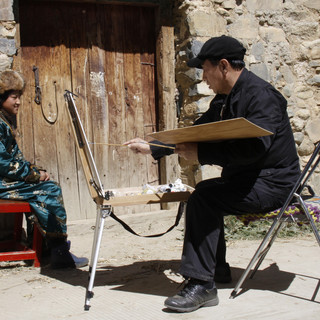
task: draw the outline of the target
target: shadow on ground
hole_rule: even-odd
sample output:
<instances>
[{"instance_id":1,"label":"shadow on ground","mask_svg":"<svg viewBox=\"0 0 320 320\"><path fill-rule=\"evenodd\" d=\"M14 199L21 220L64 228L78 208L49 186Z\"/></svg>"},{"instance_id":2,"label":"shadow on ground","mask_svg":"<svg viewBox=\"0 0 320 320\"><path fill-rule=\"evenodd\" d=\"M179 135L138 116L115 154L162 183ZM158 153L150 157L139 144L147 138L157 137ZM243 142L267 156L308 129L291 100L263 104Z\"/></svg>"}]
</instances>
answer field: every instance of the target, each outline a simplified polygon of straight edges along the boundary
<instances>
[{"instance_id":1,"label":"shadow on ground","mask_svg":"<svg viewBox=\"0 0 320 320\"><path fill-rule=\"evenodd\" d=\"M112 286L112 290L118 290L137 293L141 293L154 295L169 296L175 293L181 288L180 283L181 278L177 277L180 261L176 260L152 260L148 261L135 262L129 265L119 266L98 266L94 283L94 287L101 286ZM281 292L286 290L290 285L296 276L294 273L283 271L279 269L276 262L264 269L257 271L253 279L247 279L243 285L243 289L239 294L251 289L260 290L266 290L276 292ZM88 269L69 269L53 270L47 267L41 269L41 274L75 286L81 286L86 288L88 284ZM232 268L233 282L228 284L217 284L218 289L226 288L233 289L237 281L240 277L244 269L240 268Z\"/></svg>"}]
</instances>

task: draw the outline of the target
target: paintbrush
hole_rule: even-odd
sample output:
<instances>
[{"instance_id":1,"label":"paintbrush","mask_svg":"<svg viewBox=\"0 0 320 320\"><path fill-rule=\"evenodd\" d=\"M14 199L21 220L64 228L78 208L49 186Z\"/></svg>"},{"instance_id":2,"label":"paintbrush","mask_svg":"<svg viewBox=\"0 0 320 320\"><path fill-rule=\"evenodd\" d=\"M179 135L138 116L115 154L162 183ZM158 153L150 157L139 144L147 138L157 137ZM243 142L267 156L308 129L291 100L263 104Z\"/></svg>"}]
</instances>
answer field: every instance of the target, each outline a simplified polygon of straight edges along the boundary
<instances>
[{"instance_id":1,"label":"paintbrush","mask_svg":"<svg viewBox=\"0 0 320 320\"><path fill-rule=\"evenodd\" d=\"M173 149L174 151L175 147L164 145L157 144L153 143L145 142L135 142L137 143L141 143L150 145L159 147ZM91 141L91 144L103 145L114 146L125 147L128 146L123 144L109 143L92 143Z\"/></svg>"}]
</instances>

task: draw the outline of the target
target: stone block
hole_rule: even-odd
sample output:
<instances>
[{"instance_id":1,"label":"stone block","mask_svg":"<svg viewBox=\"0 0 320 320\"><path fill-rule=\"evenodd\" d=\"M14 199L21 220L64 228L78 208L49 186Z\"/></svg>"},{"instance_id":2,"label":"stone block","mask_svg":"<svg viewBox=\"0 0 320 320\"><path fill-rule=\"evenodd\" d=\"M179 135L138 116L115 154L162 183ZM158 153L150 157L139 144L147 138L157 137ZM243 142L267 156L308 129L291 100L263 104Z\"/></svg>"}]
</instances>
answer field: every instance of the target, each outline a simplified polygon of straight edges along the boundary
<instances>
[{"instance_id":1,"label":"stone block","mask_svg":"<svg viewBox=\"0 0 320 320\"><path fill-rule=\"evenodd\" d=\"M226 17L230 15L229 11L225 9L221 8L218 8L217 10L217 14L218 13L221 15Z\"/></svg>"},{"instance_id":2,"label":"stone block","mask_svg":"<svg viewBox=\"0 0 320 320\"><path fill-rule=\"evenodd\" d=\"M190 59L198 55L204 43L204 42L196 40L192 41L191 40L190 46L191 47L187 49L187 55L189 59Z\"/></svg>"},{"instance_id":3,"label":"stone block","mask_svg":"<svg viewBox=\"0 0 320 320\"><path fill-rule=\"evenodd\" d=\"M244 13L243 10L242 6L240 7L236 7L234 11L236 14L241 15Z\"/></svg>"},{"instance_id":4,"label":"stone block","mask_svg":"<svg viewBox=\"0 0 320 320\"><path fill-rule=\"evenodd\" d=\"M315 9L320 11L320 1L318 0L308 0L304 2L303 5L311 9Z\"/></svg>"},{"instance_id":5,"label":"stone block","mask_svg":"<svg viewBox=\"0 0 320 320\"><path fill-rule=\"evenodd\" d=\"M263 60L264 50L264 46L262 42L257 42L259 43L254 43L251 48L251 53L255 58L256 61L261 61Z\"/></svg>"},{"instance_id":6,"label":"stone block","mask_svg":"<svg viewBox=\"0 0 320 320\"><path fill-rule=\"evenodd\" d=\"M186 76L191 80L195 82L201 81L202 79L203 71L202 69L194 68L188 68L190 69L185 72L184 71L185 76Z\"/></svg>"},{"instance_id":7,"label":"stone block","mask_svg":"<svg viewBox=\"0 0 320 320\"><path fill-rule=\"evenodd\" d=\"M248 9L248 11L252 12L259 11L278 11L280 10L282 5L283 5L283 2L278 0L267 0L269 1L261 0L246 0L246 4Z\"/></svg>"},{"instance_id":8,"label":"stone block","mask_svg":"<svg viewBox=\"0 0 320 320\"><path fill-rule=\"evenodd\" d=\"M295 117L291 119L291 125L294 131L297 132L301 132L303 130L305 123L306 122L301 119L297 117Z\"/></svg>"},{"instance_id":9,"label":"stone block","mask_svg":"<svg viewBox=\"0 0 320 320\"><path fill-rule=\"evenodd\" d=\"M9 56L13 56L16 52L15 40L13 39L0 38L0 53L3 53L8 55Z\"/></svg>"},{"instance_id":10,"label":"stone block","mask_svg":"<svg viewBox=\"0 0 320 320\"><path fill-rule=\"evenodd\" d=\"M300 109L296 112L296 116L300 118L301 119L306 120L310 118L310 110L306 109Z\"/></svg>"},{"instance_id":11,"label":"stone block","mask_svg":"<svg viewBox=\"0 0 320 320\"><path fill-rule=\"evenodd\" d=\"M0 26L0 37L7 38L14 38L16 32L16 28L7 28L3 26Z\"/></svg>"},{"instance_id":12,"label":"stone block","mask_svg":"<svg viewBox=\"0 0 320 320\"><path fill-rule=\"evenodd\" d=\"M247 15L242 15L231 24L228 27L229 33L231 36L236 38L240 40L241 39L253 39L257 38L258 34L258 30L259 24L257 20L255 20L253 16Z\"/></svg>"},{"instance_id":13,"label":"stone block","mask_svg":"<svg viewBox=\"0 0 320 320\"><path fill-rule=\"evenodd\" d=\"M310 41L306 41L301 43L301 49L302 53L306 56L311 60L313 60L320 59L320 39L316 39L318 40Z\"/></svg>"},{"instance_id":14,"label":"stone block","mask_svg":"<svg viewBox=\"0 0 320 320\"><path fill-rule=\"evenodd\" d=\"M313 85L320 86L320 75L318 74L308 80L307 83L311 85Z\"/></svg>"},{"instance_id":15,"label":"stone block","mask_svg":"<svg viewBox=\"0 0 320 320\"><path fill-rule=\"evenodd\" d=\"M305 86L300 86L295 88L295 92L297 97L303 100L305 100L309 99L313 97L313 92L309 87Z\"/></svg>"},{"instance_id":16,"label":"stone block","mask_svg":"<svg viewBox=\"0 0 320 320\"><path fill-rule=\"evenodd\" d=\"M208 96L200 99L196 102L197 106L197 112L198 114L202 114L208 110L210 103L213 98L213 96Z\"/></svg>"},{"instance_id":17,"label":"stone block","mask_svg":"<svg viewBox=\"0 0 320 320\"><path fill-rule=\"evenodd\" d=\"M303 142L304 138L304 134L301 132L296 132L292 135L294 135L294 139L297 145L299 145Z\"/></svg>"},{"instance_id":18,"label":"stone block","mask_svg":"<svg viewBox=\"0 0 320 320\"><path fill-rule=\"evenodd\" d=\"M189 88L189 96L193 97L194 96L201 95L206 96L210 96L214 95L214 93L205 82L200 82Z\"/></svg>"},{"instance_id":19,"label":"stone block","mask_svg":"<svg viewBox=\"0 0 320 320\"><path fill-rule=\"evenodd\" d=\"M320 192L320 181L319 174L314 174L311 176L310 183L312 186L312 187L316 194L319 194Z\"/></svg>"},{"instance_id":20,"label":"stone block","mask_svg":"<svg viewBox=\"0 0 320 320\"><path fill-rule=\"evenodd\" d=\"M276 42L274 43L281 42L287 42L285 34L283 30L279 28L273 27L260 27L260 34L261 38L267 42Z\"/></svg>"},{"instance_id":21,"label":"stone block","mask_svg":"<svg viewBox=\"0 0 320 320\"><path fill-rule=\"evenodd\" d=\"M292 72L290 67L286 65L284 65L280 67L280 71L284 79L287 84L290 84L294 82L294 76Z\"/></svg>"},{"instance_id":22,"label":"stone block","mask_svg":"<svg viewBox=\"0 0 320 320\"><path fill-rule=\"evenodd\" d=\"M235 1L231 0L225 0L222 5L225 9L229 10L234 9L236 5Z\"/></svg>"},{"instance_id":23,"label":"stone block","mask_svg":"<svg viewBox=\"0 0 320 320\"><path fill-rule=\"evenodd\" d=\"M257 63L258 62L255 57L254 55L247 55L249 56L245 57L245 63L250 65L253 64Z\"/></svg>"},{"instance_id":24,"label":"stone block","mask_svg":"<svg viewBox=\"0 0 320 320\"><path fill-rule=\"evenodd\" d=\"M312 60L311 62L310 60L309 66L313 68L317 68L320 67L320 61L318 60Z\"/></svg>"},{"instance_id":25,"label":"stone block","mask_svg":"<svg viewBox=\"0 0 320 320\"><path fill-rule=\"evenodd\" d=\"M309 91L303 91L296 94L298 95L296 95L299 99L306 100L311 99L313 96L313 91L311 90L307 90Z\"/></svg>"},{"instance_id":26,"label":"stone block","mask_svg":"<svg viewBox=\"0 0 320 320\"><path fill-rule=\"evenodd\" d=\"M5 54L0 54L0 71L5 71L3 70L9 69L12 63L12 58L9 57Z\"/></svg>"},{"instance_id":27,"label":"stone block","mask_svg":"<svg viewBox=\"0 0 320 320\"><path fill-rule=\"evenodd\" d=\"M311 155L314 149L314 145L311 140L306 137L305 137L303 141L299 147L298 148L298 154L301 156L306 156Z\"/></svg>"},{"instance_id":28,"label":"stone block","mask_svg":"<svg viewBox=\"0 0 320 320\"><path fill-rule=\"evenodd\" d=\"M291 107L288 107L287 112L288 116L290 119L294 117L294 113L292 109L292 107L293 105L294 107L294 103L291 103L289 99L288 104L288 106L291 106Z\"/></svg>"},{"instance_id":29,"label":"stone block","mask_svg":"<svg viewBox=\"0 0 320 320\"><path fill-rule=\"evenodd\" d=\"M206 82L203 81L195 85L197 93L201 95L209 96L214 94L214 93L209 87Z\"/></svg>"},{"instance_id":30,"label":"stone block","mask_svg":"<svg viewBox=\"0 0 320 320\"><path fill-rule=\"evenodd\" d=\"M288 98L292 96L293 90L293 85L295 84L288 84L284 86L283 89L283 94Z\"/></svg>"},{"instance_id":31,"label":"stone block","mask_svg":"<svg viewBox=\"0 0 320 320\"><path fill-rule=\"evenodd\" d=\"M289 33L291 33L291 34L303 37L310 37L310 35L315 34L317 34L318 30L318 22L307 21L303 21L298 23L292 23L294 24L290 25Z\"/></svg>"},{"instance_id":32,"label":"stone block","mask_svg":"<svg viewBox=\"0 0 320 320\"><path fill-rule=\"evenodd\" d=\"M195 117L198 107L196 102L191 102L193 103L188 104L183 107L183 117L186 118L191 119Z\"/></svg>"},{"instance_id":33,"label":"stone block","mask_svg":"<svg viewBox=\"0 0 320 320\"><path fill-rule=\"evenodd\" d=\"M314 119L316 120L309 121L306 126L305 130L311 140L314 144L320 141L320 129L319 131L320 125L320 119Z\"/></svg>"},{"instance_id":34,"label":"stone block","mask_svg":"<svg viewBox=\"0 0 320 320\"><path fill-rule=\"evenodd\" d=\"M10 21L14 20L14 16L12 7L13 5L13 0L1 0L0 3L0 21Z\"/></svg>"},{"instance_id":35,"label":"stone block","mask_svg":"<svg viewBox=\"0 0 320 320\"><path fill-rule=\"evenodd\" d=\"M312 47L310 51L310 58L313 59L320 59L320 41L317 41L317 46Z\"/></svg>"},{"instance_id":36,"label":"stone block","mask_svg":"<svg viewBox=\"0 0 320 320\"><path fill-rule=\"evenodd\" d=\"M263 63L257 63L259 64L254 64L250 65L250 71L251 71L261 78L265 80L265 81L269 81L269 76L267 66Z\"/></svg>"},{"instance_id":37,"label":"stone block","mask_svg":"<svg viewBox=\"0 0 320 320\"><path fill-rule=\"evenodd\" d=\"M187 22L189 27L189 31L191 36L198 37L212 37L212 36L224 34L225 32L226 21L222 16L215 12L210 13L210 14L203 11L192 11L187 17Z\"/></svg>"}]
</instances>

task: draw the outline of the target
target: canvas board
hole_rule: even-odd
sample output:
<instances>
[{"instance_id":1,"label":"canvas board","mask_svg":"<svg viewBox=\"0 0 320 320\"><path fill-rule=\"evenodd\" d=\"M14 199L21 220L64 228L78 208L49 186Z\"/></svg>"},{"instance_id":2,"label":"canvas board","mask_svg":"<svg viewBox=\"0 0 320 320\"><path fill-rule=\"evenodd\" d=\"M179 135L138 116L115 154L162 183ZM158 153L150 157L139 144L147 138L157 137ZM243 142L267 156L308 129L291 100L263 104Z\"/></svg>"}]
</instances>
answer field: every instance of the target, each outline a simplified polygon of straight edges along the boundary
<instances>
[{"instance_id":1,"label":"canvas board","mask_svg":"<svg viewBox=\"0 0 320 320\"><path fill-rule=\"evenodd\" d=\"M244 118L236 118L234 119L226 120L182 128L151 133L149 136L164 143L175 144L189 142L204 142L224 140L260 137L274 134L273 133L256 125Z\"/></svg>"}]
</instances>

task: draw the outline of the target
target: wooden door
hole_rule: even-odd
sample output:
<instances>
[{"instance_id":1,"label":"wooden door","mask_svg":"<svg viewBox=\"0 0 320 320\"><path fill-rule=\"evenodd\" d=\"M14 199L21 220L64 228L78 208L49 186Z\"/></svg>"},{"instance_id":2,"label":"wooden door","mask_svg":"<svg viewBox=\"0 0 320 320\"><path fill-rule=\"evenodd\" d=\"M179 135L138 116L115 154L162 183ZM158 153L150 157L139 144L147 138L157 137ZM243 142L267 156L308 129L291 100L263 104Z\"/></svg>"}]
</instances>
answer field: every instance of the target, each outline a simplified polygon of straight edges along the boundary
<instances>
[{"instance_id":1,"label":"wooden door","mask_svg":"<svg viewBox=\"0 0 320 320\"><path fill-rule=\"evenodd\" d=\"M20 1L19 14L21 49L15 61L15 67L21 70L27 81L26 91L23 96L19 124L19 143L27 159L40 165L47 169L53 179L61 184L69 220L82 219L95 216L95 207L89 195L74 143L66 112L63 94L65 90L70 90L77 94L76 104L79 109L85 130L92 145L92 149L105 189L119 187L141 186L146 183L159 184L158 164L149 156L133 156L127 147L106 146L102 143L119 144L137 136L144 138L151 132L156 130L157 116L155 77L155 13L153 7L146 7L84 3ZM34 65L38 68L41 93L41 104L35 103L35 80ZM158 205L142 207L120 208L127 212L158 209Z\"/></svg>"}]
</instances>

